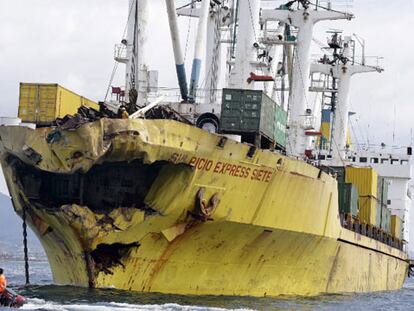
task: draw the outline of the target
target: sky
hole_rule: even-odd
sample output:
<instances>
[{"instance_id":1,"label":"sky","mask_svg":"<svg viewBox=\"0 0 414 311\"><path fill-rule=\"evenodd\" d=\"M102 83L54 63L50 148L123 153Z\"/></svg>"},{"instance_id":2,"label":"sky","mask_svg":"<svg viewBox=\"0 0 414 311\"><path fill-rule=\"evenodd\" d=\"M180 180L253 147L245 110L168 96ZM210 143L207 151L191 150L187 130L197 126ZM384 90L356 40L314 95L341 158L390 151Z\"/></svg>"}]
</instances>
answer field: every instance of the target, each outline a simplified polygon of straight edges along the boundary
<instances>
[{"instance_id":1,"label":"sky","mask_svg":"<svg viewBox=\"0 0 414 311\"><path fill-rule=\"evenodd\" d=\"M47 82L58 83L82 95L98 101L104 98L114 62L113 58L114 44L119 43L125 30L128 8L128 0L17 0L0 2L0 116L13 116L17 114L19 82ZM385 70L382 74L373 73L354 76L351 93L351 108L358 114L354 119L355 137L360 143L369 140L370 144L411 145L411 130L414 126L412 119L414 115L411 90L414 79L414 67L412 57L413 44L409 32L414 22L414 0L336 0L341 3L352 3L351 10L356 18L352 21L320 22L315 29L315 36L319 41L326 42L326 30L333 28L344 30L344 34L356 33L366 40L366 55L383 57L381 63ZM159 86L176 87L175 69L164 0L150 0L151 9L149 25L150 35L147 53L150 69L159 70ZM183 48L186 52L187 71L189 73L193 50L192 43L195 35L196 20L189 22L187 18L179 18ZM113 84L124 85L123 76L123 65L120 65ZM190 24L188 49L184 47ZM312 53L321 53L320 49L315 46ZM178 4L188 2L184 0L178 0Z\"/></svg>"},{"instance_id":2,"label":"sky","mask_svg":"<svg viewBox=\"0 0 414 311\"><path fill-rule=\"evenodd\" d=\"M43 82L58 83L84 96L97 101L104 99L114 63L113 59L114 45L120 42L125 30L128 11L128 0L17 0L11 1L1 0L0 5L0 116L16 116L17 112L19 91L19 82ZM342 3L352 3L351 10L356 19L350 21L322 22L316 25L314 37L325 43L328 35L324 32L330 28L341 29L346 34L355 33L366 40L366 55L383 57L381 63L385 70L382 74L373 73L354 76L351 87L351 110L358 114L354 117L356 140L376 144L384 142L388 145L411 146L414 123L413 87L414 79L413 41L411 33L414 22L414 0L336 0ZM150 69L159 71L159 85L166 87L177 87L168 23L164 0L151 0L149 26L150 31L147 54ZM193 49L192 45L195 35L196 21L180 17L179 22L182 45L186 55L187 72L189 72ZM124 85L123 76L123 65L120 65L113 85ZM5 190L4 182L0 182L0 190ZM321 51L315 46L312 53ZM179 0L178 4L188 2ZM189 39L186 47L187 35Z\"/></svg>"}]
</instances>

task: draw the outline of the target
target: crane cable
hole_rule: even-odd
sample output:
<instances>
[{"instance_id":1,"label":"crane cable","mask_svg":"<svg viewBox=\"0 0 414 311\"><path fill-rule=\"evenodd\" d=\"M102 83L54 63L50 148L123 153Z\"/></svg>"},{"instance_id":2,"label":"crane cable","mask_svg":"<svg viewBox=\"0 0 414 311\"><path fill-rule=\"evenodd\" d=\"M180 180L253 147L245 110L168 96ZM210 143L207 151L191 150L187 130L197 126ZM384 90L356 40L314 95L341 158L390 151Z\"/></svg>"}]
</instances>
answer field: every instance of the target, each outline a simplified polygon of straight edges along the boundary
<instances>
[{"instance_id":1,"label":"crane cable","mask_svg":"<svg viewBox=\"0 0 414 311\"><path fill-rule=\"evenodd\" d=\"M108 97L111 86L116 73L118 66L119 63L116 61L115 60L114 64L110 78L107 88L106 94L105 95L104 100L106 103L107 97Z\"/></svg>"},{"instance_id":2,"label":"crane cable","mask_svg":"<svg viewBox=\"0 0 414 311\"><path fill-rule=\"evenodd\" d=\"M119 62L115 60L111 75L109 81L105 95L104 100L105 101L106 101L109 94L109 92L118 67ZM134 2L131 2L129 9L127 21L123 32L122 38L125 38L125 36L127 32L129 21L131 17L132 10L134 7Z\"/></svg>"},{"instance_id":3,"label":"crane cable","mask_svg":"<svg viewBox=\"0 0 414 311\"><path fill-rule=\"evenodd\" d=\"M190 2L177 8L177 10L179 10L185 8L189 6L191 6L197 2L201 2L201 0L194 0Z\"/></svg>"}]
</instances>

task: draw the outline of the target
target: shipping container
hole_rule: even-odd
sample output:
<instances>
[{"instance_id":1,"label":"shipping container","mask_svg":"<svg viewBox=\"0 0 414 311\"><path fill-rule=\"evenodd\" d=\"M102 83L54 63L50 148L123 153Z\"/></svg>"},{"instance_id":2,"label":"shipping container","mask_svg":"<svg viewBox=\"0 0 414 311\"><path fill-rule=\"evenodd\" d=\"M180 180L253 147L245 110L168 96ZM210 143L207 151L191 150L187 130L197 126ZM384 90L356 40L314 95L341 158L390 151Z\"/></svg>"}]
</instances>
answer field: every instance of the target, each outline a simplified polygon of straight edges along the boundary
<instances>
[{"instance_id":1,"label":"shipping container","mask_svg":"<svg viewBox=\"0 0 414 311\"><path fill-rule=\"evenodd\" d=\"M337 181L341 183L345 183L345 167L341 166L330 166L329 168L333 171L336 176ZM358 190L357 188L356 190Z\"/></svg>"},{"instance_id":2,"label":"shipping container","mask_svg":"<svg viewBox=\"0 0 414 311\"><path fill-rule=\"evenodd\" d=\"M380 204L381 216L381 221L380 228L384 231L388 233L391 233L391 212L387 207L386 205Z\"/></svg>"},{"instance_id":3,"label":"shipping container","mask_svg":"<svg viewBox=\"0 0 414 311\"><path fill-rule=\"evenodd\" d=\"M276 143L280 146L285 148L286 147L286 143L287 127L286 129L288 115L286 111L284 111L282 107L276 104L275 119L274 138Z\"/></svg>"},{"instance_id":4,"label":"shipping container","mask_svg":"<svg viewBox=\"0 0 414 311\"><path fill-rule=\"evenodd\" d=\"M374 169L370 168L366 168L346 167L345 172L345 182L354 184L357 188L360 196L372 196L377 198L378 177L377 173Z\"/></svg>"},{"instance_id":5,"label":"shipping container","mask_svg":"<svg viewBox=\"0 0 414 311\"><path fill-rule=\"evenodd\" d=\"M391 235L401 240L402 238L402 234L403 224L402 220L399 216L395 215L392 215L391 218Z\"/></svg>"},{"instance_id":6,"label":"shipping container","mask_svg":"<svg viewBox=\"0 0 414 311\"><path fill-rule=\"evenodd\" d=\"M353 185L349 183L338 183L338 190L339 210L340 212L346 214L351 214L354 216L358 216L358 199L359 197L357 188Z\"/></svg>"},{"instance_id":7,"label":"shipping container","mask_svg":"<svg viewBox=\"0 0 414 311\"><path fill-rule=\"evenodd\" d=\"M330 109L323 109L321 115L321 122L324 123L330 124L329 123L331 122L332 110Z\"/></svg>"},{"instance_id":8,"label":"shipping container","mask_svg":"<svg viewBox=\"0 0 414 311\"><path fill-rule=\"evenodd\" d=\"M57 84L25 83L20 83L19 107L18 116L23 122L31 123L35 123L38 125L51 125L57 118L61 118L67 115L71 115L75 114L80 106L85 106L99 110L99 106L98 104L67 89Z\"/></svg>"},{"instance_id":9,"label":"shipping container","mask_svg":"<svg viewBox=\"0 0 414 311\"><path fill-rule=\"evenodd\" d=\"M322 144L322 149L328 149L328 145L330 138L330 128L331 116L332 112L331 109L324 109L322 110L321 121L321 126L320 130L322 134L320 144Z\"/></svg>"},{"instance_id":10,"label":"shipping container","mask_svg":"<svg viewBox=\"0 0 414 311\"><path fill-rule=\"evenodd\" d=\"M381 216L382 212L381 207L382 207L380 202L377 198L377 212L375 225L377 228L381 228Z\"/></svg>"},{"instance_id":11,"label":"shipping container","mask_svg":"<svg viewBox=\"0 0 414 311\"><path fill-rule=\"evenodd\" d=\"M320 131L322 135L318 138L318 143L319 147L323 150L327 150L329 149L330 141L330 124L328 123L322 122L321 125Z\"/></svg>"},{"instance_id":12,"label":"shipping container","mask_svg":"<svg viewBox=\"0 0 414 311\"><path fill-rule=\"evenodd\" d=\"M362 197L360 196L358 201L359 209L359 218L361 222L375 226L377 226L377 202L376 198L368 196Z\"/></svg>"},{"instance_id":13,"label":"shipping container","mask_svg":"<svg viewBox=\"0 0 414 311\"><path fill-rule=\"evenodd\" d=\"M381 204L387 204L388 196L388 191L390 182L384 177L379 176L378 179L378 192L377 190L378 199L380 200Z\"/></svg>"},{"instance_id":14,"label":"shipping container","mask_svg":"<svg viewBox=\"0 0 414 311\"><path fill-rule=\"evenodd\" d=\"M277 144L284 147L286 146L286 131L287 113L265 94L261 91L257 90L223 89L222 105L221 112L221 122L220 126L223 133L235 134L254 133L260 133Z\"/></svg>"}]
</instances>

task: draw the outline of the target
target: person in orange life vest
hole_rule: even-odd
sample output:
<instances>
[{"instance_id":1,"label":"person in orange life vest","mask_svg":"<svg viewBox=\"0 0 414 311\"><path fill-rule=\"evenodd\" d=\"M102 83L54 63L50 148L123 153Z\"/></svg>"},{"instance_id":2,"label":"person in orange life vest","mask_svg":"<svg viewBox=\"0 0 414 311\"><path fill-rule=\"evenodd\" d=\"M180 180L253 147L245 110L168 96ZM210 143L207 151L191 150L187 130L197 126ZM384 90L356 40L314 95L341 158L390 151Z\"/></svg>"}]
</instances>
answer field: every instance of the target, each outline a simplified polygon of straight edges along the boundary
<instances>
[{"instance_id":1,"label":"person in orange life vest","mask_svg":"<svg viewBox=\"0 0 414 311\"><path fill-rule=\"evenodd\" d=\"M4 275L3 276L3 272L4 272L2 268L0 268L0 294L2 294L5 290L7 286L7 281Z\"/></svg>"}]
</instances>

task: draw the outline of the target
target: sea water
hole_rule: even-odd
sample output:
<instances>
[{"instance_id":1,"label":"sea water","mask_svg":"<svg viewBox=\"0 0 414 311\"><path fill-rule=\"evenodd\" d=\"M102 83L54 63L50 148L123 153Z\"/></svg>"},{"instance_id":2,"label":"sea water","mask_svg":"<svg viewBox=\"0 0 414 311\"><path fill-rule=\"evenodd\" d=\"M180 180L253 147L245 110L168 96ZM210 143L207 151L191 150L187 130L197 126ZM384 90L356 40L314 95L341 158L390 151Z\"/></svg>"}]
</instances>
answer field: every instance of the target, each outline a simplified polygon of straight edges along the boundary
<instances>
[{"instance_id":1,"label":"sea water","mask_svg":"<svg viewBox=\"0 0 414 311\"><path fill-rule=\"evenodd\" d=\"M10 285L17 291L27 297L28 302L22 309L29 310L119 310L123 311L136 310L163 310L167 311L190 310L209 310L213 311L224 310L414 310L414 280L408 279L402 290L390 292L380 292L365 294L326 295L309 298L285 298L281 299L269 298L194 296L189 296L135 293L109 289L99 290L54 285L48 263L41 250L37 250L34 255L30 257L30 286L25 287L24 263L21 259L3 251L0 255L0 265L4 268Z\"/></svg>"},{"instance_id":2,"label":"sea water","mask_svg":"<svg viewBox=\"0 0 414 311\"><path fill-rule=\"evenodd\" d=\"M414 279L408 279L402 290L390 292L380 292L365 294L326 295L309 298L263 298L239 297L187 296L129 292L110 289L100 290L54 285L52 275L45 254L33 233L29 231L30 286L24 286L25 281L22 240L21 235L21 220L12 212L12 208L3 207L9 200L0 205L0 265L5 271L10 287L26 297L28 302L22 309L29 310L84 310L88 311L111 310L127 311L132 310L159 310L163 311L196 310L207 310L211 311L226 310L363 310L414 310Z\"/></svg>"}]
</instances>

